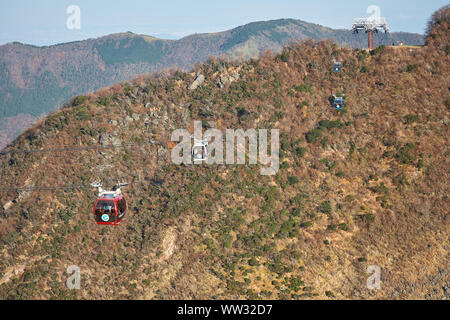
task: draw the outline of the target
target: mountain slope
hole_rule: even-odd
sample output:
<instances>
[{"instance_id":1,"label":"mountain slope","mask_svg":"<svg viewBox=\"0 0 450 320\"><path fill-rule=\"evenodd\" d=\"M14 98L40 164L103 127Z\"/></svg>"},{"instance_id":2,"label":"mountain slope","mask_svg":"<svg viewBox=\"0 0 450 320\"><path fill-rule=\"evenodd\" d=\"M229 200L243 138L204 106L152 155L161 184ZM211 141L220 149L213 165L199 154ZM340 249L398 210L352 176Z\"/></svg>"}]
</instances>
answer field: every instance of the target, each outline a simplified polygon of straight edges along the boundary
<instances>
[{"instance_id":1,"label":"mountain slope","mask_svg":"<svg viewBox=\"0 0 450 320\"><path fill-rule=\"evenodd\" d=\"M0 118L15 117L21 113L36 117L53 110L74 95L93 91L99 88L132 78L140 74L176 67L186 70L191 69L196 62L205 62L210 56L253 57L265 50L280 51L283 43L296 40L334 38L338 44L346 44L352 47L366 47L365 35L353 35L349 30L335 30L293 19L283 19L272 21L251 23L228 31L211 34L197 34L175 41L158 39L129 33L116 34L100 38L46 47L37 47L15 43L0 46ZM423 36L416 34L394 33L388 36L380 36L375 40L383 40L386 45L402 39L409 44L423 44ZM13 139L17 130L22 130L27 127L18 127L13 130L4 131L3 135L7 136L6 140L0 140L0 149Z\"/></svg>"},{"instance_id":2,"label":"mountain slope","mask_svg":"<svg viewBox=\"0 0 450 320\"><path fill-rule=\"evenodd\" d=\"M66 108L57 111L20 136L8 150L53 149L60 145L79 147L115 143L131 143L136 145L124 148L44 153L9 153L1 157L2 188L42 186L85 185L100 179L111 182L120 178L132 183L125 191L129 202L128 221L116 228L96 226L91 211L96 192L89 189L2 192L0 200L1 225L0 297L5 299L54 298L62 299L89 298L107 299L128 298L190 299L221 298L284 299L331 298L364 299L448 298L448 166L449 74L448 30L449 22L448 17L432 29L433 40L424 48L381 48L371 53L338 47L330 42L309 42L288 46L281 55L264 54L261 58L239 63L213 59L196 67L193 73L176 72L117 85L75 100ZM172 131L178 128L192 128L192 121L201 119L206 125L220 128L278 128L281 135L281 168L276 176L261 176L257 165L176 166L170 162L168 145ZM81 290L68 290L66 268L75 264L81 268ZM381 290L369 290L366 285L369 265L381 267ZM346 110L340 115L329 105L329 97L338 91L346 94ZM198 74L203 74L207 80L195 90L187 90ZM335 74L331 71L333 59L343 61L343 73Z\"/></svg>"}]
</instances>

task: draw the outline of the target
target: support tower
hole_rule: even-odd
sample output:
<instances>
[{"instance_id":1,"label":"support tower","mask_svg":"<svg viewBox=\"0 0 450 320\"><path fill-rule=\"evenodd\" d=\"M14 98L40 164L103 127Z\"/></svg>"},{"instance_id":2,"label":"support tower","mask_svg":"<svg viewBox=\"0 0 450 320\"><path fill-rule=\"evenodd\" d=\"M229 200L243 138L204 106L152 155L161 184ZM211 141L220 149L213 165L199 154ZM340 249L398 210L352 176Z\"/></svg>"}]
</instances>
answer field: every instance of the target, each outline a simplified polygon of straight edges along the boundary
<instances>
[{"instance_id":1,"label":"support tower","mask_svg":"<svg viewBox=\"0 0 450 320\"><path fill-rule=\"evenodd\" d=\"M389 28L387 22L385 18L377 17L371 17L367 18L359 18L355 19L352 28L352 32L357 33L360 31L365 31L368 35L368 46L371 51L374 47L373 42L373 32L378 33L379 30L383 30L385 33L389 33Z\"/></svg>"}]
</instances>

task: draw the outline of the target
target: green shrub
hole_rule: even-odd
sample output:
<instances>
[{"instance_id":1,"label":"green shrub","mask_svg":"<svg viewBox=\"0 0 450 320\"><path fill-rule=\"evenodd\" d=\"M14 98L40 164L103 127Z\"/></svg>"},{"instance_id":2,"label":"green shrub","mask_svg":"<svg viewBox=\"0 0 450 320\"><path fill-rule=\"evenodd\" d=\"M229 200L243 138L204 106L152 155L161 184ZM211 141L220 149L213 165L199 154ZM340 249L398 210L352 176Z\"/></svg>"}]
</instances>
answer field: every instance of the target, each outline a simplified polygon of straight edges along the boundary
<instances>
[{"instance_id":1,"label":"green shrub","mask_svg":"<svg viewBox=\"0 0 450 320\"><path fill-rule=\"evenodd\" d=\"M387 202L387 198L386 195L381 196L377 197L376 196L376 200L378 203L379 201L382 208L387 208L388 206Z\"/></svg>"},{"instance_id":2,"label":"green shrub","mask_svg":"<svg viewBox=\"0 0 450 320\"><path fill-rule=\"evenodd\" d=\"M110 98L108 97L102 97L98 99L97 102L99 105L108 106L110 103Z\"/></svg>"},{"instance_id":3,"label":"green shrub","mask_svg":"<svg viewBox=\"0 0 450 320\"><path fill-rule=\"evenodd\" d=\"M290 238L294 237L298 235L298 231L297 229L298 225L295 220L293 220L292 218L287 221L283 222L283 223L281 226L278 236L280 238L285 238L290 237Z\"/></svg>"},{"instance_id":4,"label":"green shrub","mask_svg":"<svg viewBox=\"0 0 450 320\"><path fill-rule=\"evenodd\" d=\"M407 68L406 69L407 72L411 72L416 71L419 67L419 65L417 64L408 64Z\"/></svg>"},{"instance_id":5,"label":"green shrub","mask_svg":"<svg viewBox=\"0 0 450 320\"><path fill-rule=\"evenodd\" d=\"M339 128L343 128L344 126L344 125L339 119L335 121L325 120L321 120L319 123L319 128L322 129L328 129Z\"/></svg>"},{"instance_id":6,"label":"green shrub","mask_svg":"<svg viewBox=\"0 0 450 320\"><path fill-rule=\"evenodd\" d=\"M416 158L415 152L416 150L416 145L413 143L408 143L404 146L403 146L395 156L398 161L403 164L413 164Z\"/></svg>"},{"instance_id":7,"label":"green shrub","mask_svg":"<svg viewBox=\"0 0 450 320\"><path fill-rule=\"evenodd\" d=\"M343 171L338 171L336 174L337 177L342 178L346 175L345 174Z\"/></svg>"},{"instance_id":8,"label":"green shrub","mask_svg":"<svg viewBox=\"0 0 450 320\"><path fill-rule=\"evenodd\" d=\"M417 122L418 122L418 116L413 114L409 114L404 117L404 123L407 124L411 124Z\"/></svg>"},{"instance_id":9,"label":"green shrub","mask_svg":"<svg viewBox=\"0 0 450 320\"><path fill-rule=\"evenodd\" d=\"M317 128L312 130L308 132L307 132L305 136L308 143L312 143L317 141L322 135L322 130Z\"/></svg>"},{"instance_id":10,"label":"green shrub","mask_svg":"<svg viewBox=\"0 0 450 320\"><path fill-rule=\"evenodd\" d=\"M3 242L8 245L9 245L15 242L17 239L19 235L20 234L16 231L13 231L9 233L3 238Z\"/></svg>"},{"instance_id":11,"label":"green shrub","mask_svg":"<svg viewBox=\"0 0 450 320\"><path fill-rule=\"evenodd\" d=\"M370 52L371 55L374 56L372 55L377 55L385 51L385 47L386 49L385 45L380 45L380 46L371 51Z\"/></svg>"},{"instance_id":12,"label":"green shrub","mask_svg":"<svg viewBox=\"0 0 450 320\"><path fill-rule=\"evenodd\" d=\"M381 183L380 185L370 188L371 191L375 192L375 193L388 195L389 193L389 189L383 184L385 183Z\"/></svg>"},{"instance_id":13,"label":"green shrub","mask_svg":"<svg viewBox=\"0 0 450 320\"><path fill-rule=\"evenodd\" d=\"M293 276L286 280L287 284L287 287L291 290L297 292L299 291L304 284L304 283L300 277L295 277Z\"/></svg>"},{"instance_id":14,"label":"green shrub","mask_svg":"<svg viewBox=\"0 0 450 320\"><path fill-rule=\"evenodd\" d=\"M305 147L297 147L295 150L295 154L299 157L304 157L305 154L307 150Z\"/></svg>"},{"instance_id":15,"label":"green shrub","mask_svg":"<svg viewBox=\"0 0 450 320\"><path fill-rule=\"evenodd\" d=\"M299 179L297 177L293 176L289 176L288 178L288 182L290 185L294 185L298 183L299 181Z\"/></svg>"},{"instance_id":16,"label":"green shrub","mask_svg":"<svg viewBox=\"0 0 450 320\"><path fill-rule=\"evenodd\" d=\"M213 250L215 248L214 244L214 240L210 238L208 238L204 240L204 244L206 245L209 250Z\"/></svg>"},{"instance_id":17,"label":"green shrub","mask_svg":"<svg viewBox=\"0 0 450 320\"><path fill-rule=\"evenodd\" d=\"M312 92L313 85L309 83L304 83L300 85L294 85L294 87L293 87L297 92L310 93Z\"/></svg>"},{"instance_id":18,"label":"green shrub","mask_svg":"<svg viewBox=\"0 0 450 320\"><path fill-rule=\"evenodd\" d=\"M248 264L251 266L258 266L260 265L257 259L253 257L248 261Z\"/></svg>"},{"instance_id":19,"label":"green shrub","mask_svg":"<svg viewBox=\"0 0 450 320\"><path fill-rule=\"evenodd\" d=\"M326 213L330 213L332 212L332 208L330 203L329 201L326 201L322 202L322 203L319 208L321 212Z\"/></svg>"},{"instance_id":20,"label":"green shrub","mask_svg":"<svg viewBox=\"0 0 450 320\"><path fill-rule=\"evenodd\" d=\"M105 259L105 255L104 257L103 253L99 252L101 253L98 253L97 257L97 261L98 261L102 263L103 263Z\"/></svg>"},{"instance_id":21,"label":"green shrub","mask_svg":"<svg viewBox=\"0 0 450 320\"><path fill-rule=\"evenodd\" d=\"M60 218L62 220L66 223L68 223L74 215L74 211L69 208L66 208L60 211L59 211L58 215Z\"/></svg>"},{"instance_id":22,"label":"green shrub","mask_svg":"<svg viewBox=\"0 0 450 320\"><path fill-rule=\"evenodd\" d=\"M128 94L134 90L133 86L127 83L124 83L123 86L125 94Z\"/></svg>"},{"instance_id":23,"label":"green shrub","mask_svg":"<svg viewBox=\"0 0 450 320\"><path fill-rule=\"evenodd\" d=\"M397 185L407 185L409 184L405 174L403 171L402 173L393 178L393 183Z\"/></svg>"},{"instance_id":24,"label":"green shrub","mask_svg":"<svg viewBox=\"0 0 450 320\"><path fill-rule=\"evenodd\" d=\"M76 119L79 120L90 120L92 117L88 110L88 107L86 106L79 106L73 109L73 113Z\"/></svg>"},{"instance_id":25,"label":"green shrub","mask_svg":"<svg viewBox=\"0 0 450 320\"><path fill-rule=\"evenodd\" d=\"M288 62L290 57L289 52L285 50L285 52L284 50L280 57L281 61L286 62Z\"/></svg>"},{"instance_id":26,"label":"green shrub","mask_svg":"<svg viewBox=\"0 0 450 320\"><path fill-rule=\"evenodd\" d=\"M236 111L238 118L240 118L246 115L247 115L247 111L246 111L245 107L241 106L237 106L239 107L236 107Z\"/></svg>"},{"instance_id":27,"label":"green shrub","mask_svg":"<svg viewBox=\"0 0 450 320\"><path fill-rule=\"evenodd\" d=\"M280 145L282 150L287 151L291 149L292 145L288 138L287 137L283 132L280 137L281 137L280 141Z\"/></svg>"},{"instance_id":28,"label":"green shrub","mask_svg":"<svg viewBox=\"0 0 450 320\"><path fill-rule=\"evenodd\" d=\"M366 59L368 55L366 51L362 50L360 50L357 55L358 62L359 61L361 61L365 59L365 57Z\"/></svg>"},{"instance_id":29,"label":"green shrub","mask_svg":"<svg viewBox=\"0 0 450 320\"><path fill-rule=\"evenodd\" d=\"M283 119L284 117L284 116L283 112L279 111L278 111L274 113L272 117L273 119L273 121L278 121Z\"/></svg>"},{"instance_id":30,"label":"green shrub","mask_svg":"<svg viewBox=\"0 0 450 320\"><path fill-rule=\"evenodd\" d=\"M327 228L327 230L333 231L337 229L338 226L335 224L330 224Z\"/></svg>"},{"instance_id":31,"label":"green shrub","mask_svg":"<svg viewBox=\"0 0 450 320\"><path fill-rule=\"evenodd\" d=\"M351 141L349 143L350 148L349 149L349 154L352 155L356 149L355 143Z\"/></svg>"},{"instance_id":32,"label":"green shrub","mask_svg":"<svg viewBox=\"0 0 450 320\"><path fill-rule=\"evenodd\" d=\"M287 161L283 161L285 162L281 163L280 168L281 169L289 168L290 166L290 165Z\"/></svg>"},{"instance_id":33,"label":"green shrub","mask_svg":"<svg viewBox=\"0 0 450 320\"><path fill-rule=\"evenodd\" d=\"M87 99L87 97L85 96L77 96L73 101L73 106L78 106L84 103Z\"/></svg>"},{"instance_id":34,"label":"green shrub","mask_svg":"<svg viewBox=\"0 0 450 320\"><path fill-rule=\"evenodd\" d=\"M322 120L318 123L318 127L306 133L305 135L307 142L312 143L317 141L322 136L322 132L323 130L327 130L335 128L342 128L344 127L344 123L343 123L339 120L334 121L326 120ZM326 141L323 142L326 143Z\"/></svg>"},{"instance_id":35,"label":"green shrub","mask_svg":"<svg viewBox=\"0 0 450 320\"><path fill-rule=\"evenodd\" d=\"M394 155L394 151L389 151L391 150L384 152L382 156L382 158L390 158Z\"/></svg>"},{"instance_id":36,"label":"green shrub","mask_svg":"<svg viewBox=\"0 0 450 320\"><path fill-rule=\"evenodd\" d=\"M420 158L417 163L417 167L420 171L424 166L424 159L422 158Z\"/></svg>"},{"instance_id":37,"label":"green shrub","mask_svg":"<svg viewBox=\"0 0 450 320\"><path fill-rule=\"evenodd\" d=\"M313 224L313 222L312 221L308 221L308 222L301 223L300 227L301 226L303 228L307 228L312 226Z\"/></svg>"},{"instance_id":38,"label":"green shrub","mask_svg":"<svg viewBox=\"0 0 450 320\"><path fill-rule=\"evenodd\" d=\"M335 296L333 292L331 291L326 291L325 294L328 298L329 297L334 298Z\"/></svg>"}]
</instances>

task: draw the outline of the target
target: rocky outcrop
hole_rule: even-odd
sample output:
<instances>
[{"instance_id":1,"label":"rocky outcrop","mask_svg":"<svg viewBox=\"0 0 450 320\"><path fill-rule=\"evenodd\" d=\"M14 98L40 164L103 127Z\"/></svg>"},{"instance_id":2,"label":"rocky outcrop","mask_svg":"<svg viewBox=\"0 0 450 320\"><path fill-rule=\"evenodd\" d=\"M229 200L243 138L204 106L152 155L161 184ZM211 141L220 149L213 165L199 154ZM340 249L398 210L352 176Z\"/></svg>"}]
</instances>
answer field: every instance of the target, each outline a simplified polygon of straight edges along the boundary
<instances>
[{"instance_id":1,"label":"rocky outcrop","mask_svg":"<svg viewBox=\"0 0 450 320\"><path fill-rule=\"evenodd\" d=\"M231 71L233 72L226 71L222 74L219 77L219 79L217 84L219 88L222 88L230 84L235 81L239 80L240 76L237 70Z\"/></svg>"},{"instance_id":2,"label":"rocky outcrop","mask_svg":"<svg viewBox=\"0 0 450 320\"><path fill-rule=\"evenodd\" d=\"M110 134L104 134L106 135L101 135L99 139L99 143L103 146L109 146L113 145L116 146L120 146L122 142L121 141L120 139Z\"/></svg>"},{"instance_id":3,"label":"rocky outcrop","mask_svg":"<svg viewBox=\"0 0 450 320\"><path fill-rule=\"evenodd\" d=\"M205 80L205 76L203 74L199 74L194 81L194 82L189 85L188 89L191 91L196 89L201 85L202 85Z\"/></svg>"}]
</instances>

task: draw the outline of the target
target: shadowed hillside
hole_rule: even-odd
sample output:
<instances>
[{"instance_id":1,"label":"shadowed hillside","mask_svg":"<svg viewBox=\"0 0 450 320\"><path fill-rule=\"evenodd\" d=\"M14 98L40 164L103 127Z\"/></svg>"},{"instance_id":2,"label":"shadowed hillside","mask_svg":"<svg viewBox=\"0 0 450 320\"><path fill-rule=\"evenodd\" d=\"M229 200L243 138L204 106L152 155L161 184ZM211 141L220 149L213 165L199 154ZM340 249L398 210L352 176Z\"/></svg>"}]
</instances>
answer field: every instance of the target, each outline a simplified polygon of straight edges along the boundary
<instances>
[{"instance_id":1,"label":"shadowed hillside","mask_svg":"<svg viewBox=\"0 0 450 320\"><path fill-rule=\"evenodd\" d=\"M189 73L178 71L140 78L73 99L65 108L56 111L22 134L1 158L1 188L76 185L74 189L2 191L0 195L0 298L5 299L55 298L234 299L344 299L435 299L448 298L448 249L449 139L448 124L450 101L449 86L448 15L431 26L429 45L418 49L381 47L372 52L340 47L330 41L307 42L287 46L281 54L266 53L260 58L238 63L212 58ZM280 129L280 171L275 176L261 176L258 165L176 166L169 161L170 135L175 128L192 128L193 120L202 120L205 127ZM127 220L117 228L97 226L92 218L92 205L96 198L95 190L81 187L99 179L111 183L119 178L131 183L124 190L129 202ZM62 146L82 147L112 144L134 144L123 148L58 152L16 153L23 150L52 149ZM367 285L367 266L380 266L382 279L381 290L368 290ZM81 268L81 290L68 290L66 268L75 264ZM329 103L330 95L345 93L345 108L339 115ZM344 62L341 74L332 72L333 59ZM206 81L187 89L201 73Z\"/></svg>"},{"instance_id":2,"label":"shadowed hillside","mask_svg":"<svg viewBox=\"0 0 450 320\"><path fill-rule=\"evenodd\" d=\"M254 57L265 50L280 51L284 43L297 40L334 38L337 44L363 48L367 41L365 35L353 35L349 30L336 30L292 19L283 19L274 21L256 22L227 31L211 34L195 34L176 41L166 40L130 33L115 34L97 39L68 43L46 47L38 47L14 43L0 46L0 118L10 122L9 128L14 126L13 130L0 128L0 149L17 137L16 133L28 128L26 120L30 117L38 117L54 110L71 97L77 94L83 94L115 83L133 78L141 74L177 67L188 71L198 62L204 62L211 56L228 56L232 58L240 57L245 58ZM377 44L391 44L401 39L408 44L423 44L423 36L418 34L394 33L390 35L380 35L376 37Z\"/></svg>"}]
</instances>

